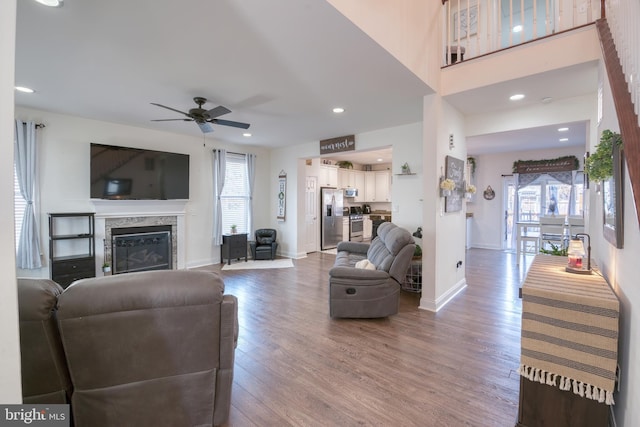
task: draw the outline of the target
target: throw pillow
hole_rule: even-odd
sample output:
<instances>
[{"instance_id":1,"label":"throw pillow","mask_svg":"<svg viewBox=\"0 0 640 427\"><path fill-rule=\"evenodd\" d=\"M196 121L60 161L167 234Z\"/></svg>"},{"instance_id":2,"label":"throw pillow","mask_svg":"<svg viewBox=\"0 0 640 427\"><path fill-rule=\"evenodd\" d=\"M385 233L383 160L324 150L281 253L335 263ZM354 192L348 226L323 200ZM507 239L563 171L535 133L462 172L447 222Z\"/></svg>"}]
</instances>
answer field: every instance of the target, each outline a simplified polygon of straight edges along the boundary
<instances>
[{"instance_id":1,"label":"throw pillow","mask_svg":"<svg viewBox=\"0 0 640 427\"><path fill-rule=\"evenodd\" d=\"M376 266L367 259L363 259L365 260L358 261L355 265L356 268L364 269L375 270L376 268Z\"/></svg>"}]
</instances>

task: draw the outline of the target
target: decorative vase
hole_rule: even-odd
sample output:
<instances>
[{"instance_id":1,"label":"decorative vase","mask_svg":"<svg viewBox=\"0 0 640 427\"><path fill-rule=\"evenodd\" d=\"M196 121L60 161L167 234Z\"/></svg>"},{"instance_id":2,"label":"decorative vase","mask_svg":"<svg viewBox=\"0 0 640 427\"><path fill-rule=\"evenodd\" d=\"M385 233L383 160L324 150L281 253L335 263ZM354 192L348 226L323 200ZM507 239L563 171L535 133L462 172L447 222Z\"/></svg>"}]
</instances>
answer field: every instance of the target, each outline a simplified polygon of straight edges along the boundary
<instances>
[{"instance_id":1,"label":"decorative vase","mask_svg":"<svg viewBox=\"0 0 640 427\"><path fill-rule=\"evenodd\" d=\"M444 197L448 197L452 195L452 191L450 190L442 189L441 192L441 196Z\"/></svg>"},{"instance_id":2,"label":"decorative vase","mask_svg":"<svg viewBox=\"0 0 640 427\"><path fill-rule=\"evenodd\" d=\"M232 227L231 230L231 234L235 234L237 233L237 229L236 227Z\"/></svg>"},{"instance_id":3,"label":"decorative vase","mask_svg":"<svg viewBox=\"0 0 640 427\"><path fill-rule=\"evenodd\" d=\"M109 273L111 271L111 267L109 266L103 266L103 268L102 269L104 273Z\"/></svg>"}]
</instances>

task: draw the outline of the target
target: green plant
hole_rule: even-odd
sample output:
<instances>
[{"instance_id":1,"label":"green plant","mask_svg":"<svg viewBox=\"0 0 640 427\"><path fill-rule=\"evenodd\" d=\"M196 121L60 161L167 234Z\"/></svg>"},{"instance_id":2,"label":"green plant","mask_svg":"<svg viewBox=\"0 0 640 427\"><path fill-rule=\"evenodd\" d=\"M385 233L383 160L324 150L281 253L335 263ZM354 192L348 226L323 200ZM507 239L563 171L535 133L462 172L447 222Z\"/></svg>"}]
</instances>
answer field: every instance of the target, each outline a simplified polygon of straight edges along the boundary
<instances>
[{"instance_id":1,"label":"green plant","mask_svg":"<svg viewBox=\"0 0 640 427\"><path fill-rule=\"evenodd\" d=\"M561 247L552 243L549 241L547 242L551 245L551 249L547 249L541 248L540 251L541 253L550 255L559 256L567 256L568 254L568 248Z\"/></svg>"},{"instance_id":2,"label":"green plant","mask_svg":"<svg viewBox=\"0 0 640 427\"><path fill-rule=\"evenodd\" d=\"M111 265L109 263L105 261L102 266L103 270L105 268L107 268Z\"/></svg>"},{"instance_id":3,"label":"green plant","mask_svg":"<svg viewBox=\"0 0 640 427\"><path fill-rule=\"evenodd\" d=\"M421 257L422 255L422 250L420 246L421 245L416 244L414 252L413 257Z\"/></svg>"},{"instance_id":4,"label":"green plant","mask_svg":"<svg viewBox=\"0 0 640 427\"><path fill-rule=\"evenodd\" d=\"M353 166L352 162L348 161L340 161L336 162L336 164L338 167L348 169L352 169L353 167Z\"/></svg>"},{"instance_id":5,"label":"green plant","mask_svg":"<svg viewBox=\"0 0 640 427\"><path fill-rule=\"evenodd\" d=\"M473 157L469 156L468 158L467 156L467 163L471 165L471 174L474 175L476 170L476 159Z\"/></svg>"},{"instance_id":6,"label":"green plant","mask_svg":"<svg viewBox=\"0 0 640 427\"><path fill-rule=\"evenodd\" d=\"M402 172L405 173L410 173L410 168L407 162L405 162L401 167Z\"/></svg>"},{"instance_id":7,"label":"green plant","mask_svg":"<svg viewBox=\"0 0 640 427\"><path fill-rule=\"evenodd\" d=\"M596 151L588 157L585 163L585 171L591 180L598 181L605 180L613 175L613 162L612 155L614 143L621 147L623 143L620 134L611 131L607 129L603 131L600 142L596 147Z\"/></svg>"}]
</instances>

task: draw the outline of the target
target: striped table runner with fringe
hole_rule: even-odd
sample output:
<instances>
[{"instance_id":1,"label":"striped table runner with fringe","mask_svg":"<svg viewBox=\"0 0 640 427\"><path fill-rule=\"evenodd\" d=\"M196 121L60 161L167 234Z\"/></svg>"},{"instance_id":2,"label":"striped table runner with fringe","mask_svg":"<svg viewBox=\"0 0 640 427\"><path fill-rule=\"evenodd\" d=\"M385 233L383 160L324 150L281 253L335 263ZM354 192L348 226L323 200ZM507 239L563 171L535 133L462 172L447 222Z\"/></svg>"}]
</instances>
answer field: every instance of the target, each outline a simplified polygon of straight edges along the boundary
<instances>
[{"instance_id":1,"label":"striped table runner with fringe","mask_svg":"<svg viewBox=\"0 0 640 427\"><path fill-rule=\"evenodd\" d=\"M619 301L604 279L599 274L585 275L565 272L567 258L557 256L537 255L528 272L522 288L523 307L522 312L520 375L530 380L572 391L580 396L610 405L614 404L613 394L615 383L617 360L619 313Z\"/></svg>"}]
</instances>

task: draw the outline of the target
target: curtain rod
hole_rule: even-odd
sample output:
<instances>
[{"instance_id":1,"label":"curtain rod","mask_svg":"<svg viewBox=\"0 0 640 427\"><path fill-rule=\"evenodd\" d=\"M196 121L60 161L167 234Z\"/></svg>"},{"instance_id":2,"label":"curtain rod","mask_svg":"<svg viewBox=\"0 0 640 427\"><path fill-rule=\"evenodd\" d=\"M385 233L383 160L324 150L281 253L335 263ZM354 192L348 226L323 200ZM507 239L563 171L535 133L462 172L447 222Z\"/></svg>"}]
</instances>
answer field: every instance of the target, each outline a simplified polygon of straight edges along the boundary
<instances>
[{"instance_id":1,"label":"curtain rod","mask_svg":"<svg viewBox=\"0 0 640 427\"><path fill-rule=\"evenodd\" d=\"M226 152L229 154L242 155L246 156L248 154L246 153L241 153L229 151ZM222 149L220 149L213 149L217 151L220 150Z\"/></svg>"},{"instance_id":2,"label":"curtain rod","mask_svg":"<svg viewBox=\"0 0 640 427\"><path fill-rule=\"evenodd\" d=\"M38 128L44 128L46 127L45 124L37 123L39 124L35 124L35 127ZM28 124L24 122L23 121L23 126L25 126Z\"/></svg>"}]
</instances>

